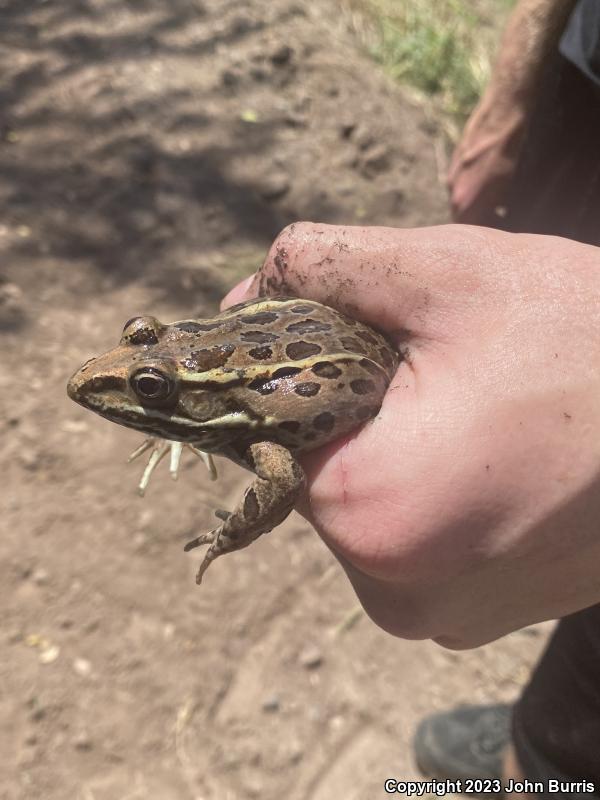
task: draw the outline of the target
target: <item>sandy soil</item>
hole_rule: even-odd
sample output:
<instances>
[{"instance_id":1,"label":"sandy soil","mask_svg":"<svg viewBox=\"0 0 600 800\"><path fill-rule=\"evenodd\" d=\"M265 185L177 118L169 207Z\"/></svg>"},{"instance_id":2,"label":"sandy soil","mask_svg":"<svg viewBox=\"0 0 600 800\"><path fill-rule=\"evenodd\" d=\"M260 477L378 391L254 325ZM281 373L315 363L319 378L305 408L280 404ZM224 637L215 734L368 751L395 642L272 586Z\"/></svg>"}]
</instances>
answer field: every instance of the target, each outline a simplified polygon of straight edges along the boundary
<instances>
[{"instance_id":1,"label":"sandy soil","mask_svg":"<svg viewBox=\"0 0 600 800\"><path fill-rule=\"evenodd\" d=\"M546 635L547 626L534 627L468 654L447 652L429 643L398 641L378 630L359 610L341 570L313 532L295 515L275 534L217 563L199 590L192 579L199 556L182 552L183 541L212 525L214 507L230 507L249 478L241 469L221 463L221 481L210 485L201 467L188 461L178 483L169 481L165 466L142 501L134 491L141 467L124 463L140 437L78 409L65 395L66 378L88 357L114 345L126 319L146 311L166 320L213 312L223 291L257 266L277 230L296 219L406 225L444 222L443 149L433 121L363 55L335 1L252 0L244 4L221 0L66 0L62 3L5 0L0 3L2 98L0 125L0 292L2 473L0 720L0 798L59 800L237 800L243 798L315 800L383 798L383 780L417 777L410 746L411 733L422 714L457 703L514 699Z\"/></svg>"}]
</instances>

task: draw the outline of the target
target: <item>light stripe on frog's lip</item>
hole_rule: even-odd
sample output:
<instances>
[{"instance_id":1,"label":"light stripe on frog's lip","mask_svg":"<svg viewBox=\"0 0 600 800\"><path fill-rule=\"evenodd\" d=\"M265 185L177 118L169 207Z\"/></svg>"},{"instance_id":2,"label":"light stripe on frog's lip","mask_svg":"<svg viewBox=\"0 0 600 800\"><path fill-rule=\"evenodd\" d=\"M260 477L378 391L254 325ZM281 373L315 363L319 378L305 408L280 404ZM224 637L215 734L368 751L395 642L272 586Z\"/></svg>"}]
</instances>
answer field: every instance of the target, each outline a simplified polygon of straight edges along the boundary
<instances>
[{"instance_id":1,"label":"light stripe on frog's lip","mask_svg":"<svg viewBox=\"0 0 600 800\"><path fill-rule=\"evenodd\" d=\"M241 426L245 429L255 430L261 425L276 425L276 419L270 416L254 417L245 411L237 411L208 420L200 422L195 422L185 417L164 412L159 409L146 408L140 405L130 405L126 408L118 409L110 404L100 403L89 403L89 407L100 415L111 420L118 420L132 427L150 427L159 429L162 423L167 423L170 429L178 428L177 433L183 431L195 433L199 437L205 431L210 433L214 429L219 430L224 428L235 429ZM155 427L152 423L156 423Z\"/></svg>"}]
</instances>

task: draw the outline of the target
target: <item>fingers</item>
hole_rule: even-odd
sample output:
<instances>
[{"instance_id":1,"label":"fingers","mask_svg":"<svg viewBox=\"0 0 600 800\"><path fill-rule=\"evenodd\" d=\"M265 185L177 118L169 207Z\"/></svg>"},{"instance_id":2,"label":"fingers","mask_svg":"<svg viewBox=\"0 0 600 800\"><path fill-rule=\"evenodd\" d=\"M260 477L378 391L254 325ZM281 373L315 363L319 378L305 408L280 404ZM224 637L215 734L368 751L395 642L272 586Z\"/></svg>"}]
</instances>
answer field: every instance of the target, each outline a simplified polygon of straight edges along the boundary
<instances>
[{"instance_id":1,"label":"fingers","mask_svg":"<svg viewBox=\"0 0 600 800\"><path fill-rule=\"evenodd\" d=\"M412 229L326 225L300 221L285 228L274 242L260 272L231 291L224 301L225 306L253 296L285 294L310 298L339 309L380 329L395 333L400 329L430 333L431 325L457 306L457 294L465 293L470 296L480 279L481 268L474 269L483 248L489 249L489 240L501 234L486 229L452 226Z\"/></svg>"},{"instance_id":2,"label":"fingers","mask_svg":"<svg viewBox=\"0 0 600 800\"><path fill-rule=\"evenodd\" d=\"M253 274L239 282L223 299L220 304L221 310L223 310L244 300L256 296L256 291L252 289L256 279L256 275Z\"/></svg>"}]
</instances>

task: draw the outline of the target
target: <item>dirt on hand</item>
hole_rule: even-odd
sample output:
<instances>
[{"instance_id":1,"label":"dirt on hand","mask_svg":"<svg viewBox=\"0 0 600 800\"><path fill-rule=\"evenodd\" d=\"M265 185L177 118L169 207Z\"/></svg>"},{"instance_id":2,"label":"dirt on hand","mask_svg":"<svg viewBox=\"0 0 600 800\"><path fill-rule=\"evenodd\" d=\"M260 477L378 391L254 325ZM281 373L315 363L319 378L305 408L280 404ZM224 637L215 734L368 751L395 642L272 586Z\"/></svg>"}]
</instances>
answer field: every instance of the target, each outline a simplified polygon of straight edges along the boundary
<instances>
[{"instance_id":1,"label":"dirt on hand","mask_svg":"<svg viewBox=\"0 0 600 800\"><path fill-rule=\"evenodd\" d=\"M544 638L540 625L470 653L451 653L427 642L402 642L379 631L361 612L341 569L313 531L295 514L280 530L214 565L200 590L193 582L199 556L182 552L184 541L213 526L214 508L230 508L250 475L223 461L216 485L191 458L176 484L161 467L143 500L135 493L142 466L124 463L140 436L81 410L66 398L65 381L84 360L114 345L127 318L148 312L165 321L214 312L224 291L257 267L277 231L295 219L402 226L432 224L447 219L436 125L359 50L342 8L335 2L176 0L29 2L0 2L2 105L0 124L0 291L2 471L1 600L3 610L0 709L1 799L122 800L354 799L383 796L383 780L417 778L409 741L417 721L426 712L460 703L514 699Z\"/></svg>"}]
</instances>

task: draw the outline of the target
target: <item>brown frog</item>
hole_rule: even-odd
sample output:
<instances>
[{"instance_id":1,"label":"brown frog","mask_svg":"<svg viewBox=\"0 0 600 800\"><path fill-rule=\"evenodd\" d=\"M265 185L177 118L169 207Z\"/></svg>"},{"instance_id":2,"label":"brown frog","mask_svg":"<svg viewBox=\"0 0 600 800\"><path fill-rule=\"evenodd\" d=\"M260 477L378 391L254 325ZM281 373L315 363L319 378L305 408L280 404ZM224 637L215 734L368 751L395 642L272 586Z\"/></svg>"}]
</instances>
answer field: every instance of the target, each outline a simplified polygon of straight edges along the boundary
<instances>
[{"instance_id":1,"label":"brown frog","mask_svg":"<svg viewBox=\"0 0 600 800\"><path fill-rule=\"evenodd\" d=\"M346 433L377 414L400 357L385 337L366 325L318 302L288 297L255 299L232 307L211 319L190 319L164 324L149 315L128 320L117 348L86 362L69 380L68 391L70 398L112 421L141 431L153 437L136 452L149 448L157 438L175 443L175 470L182 444L198 452L223 455L255 472L257 476L232 514L217 512L222 524L185 545L186 551L204 544L209 545L197 575L198 584L211 561L220 555L242 548L286 519L306 479L294 453L314 449ZM169 446L163 443L156 448L142 483L144 489L151 472Z\"/></svg>"}]
</instances>

